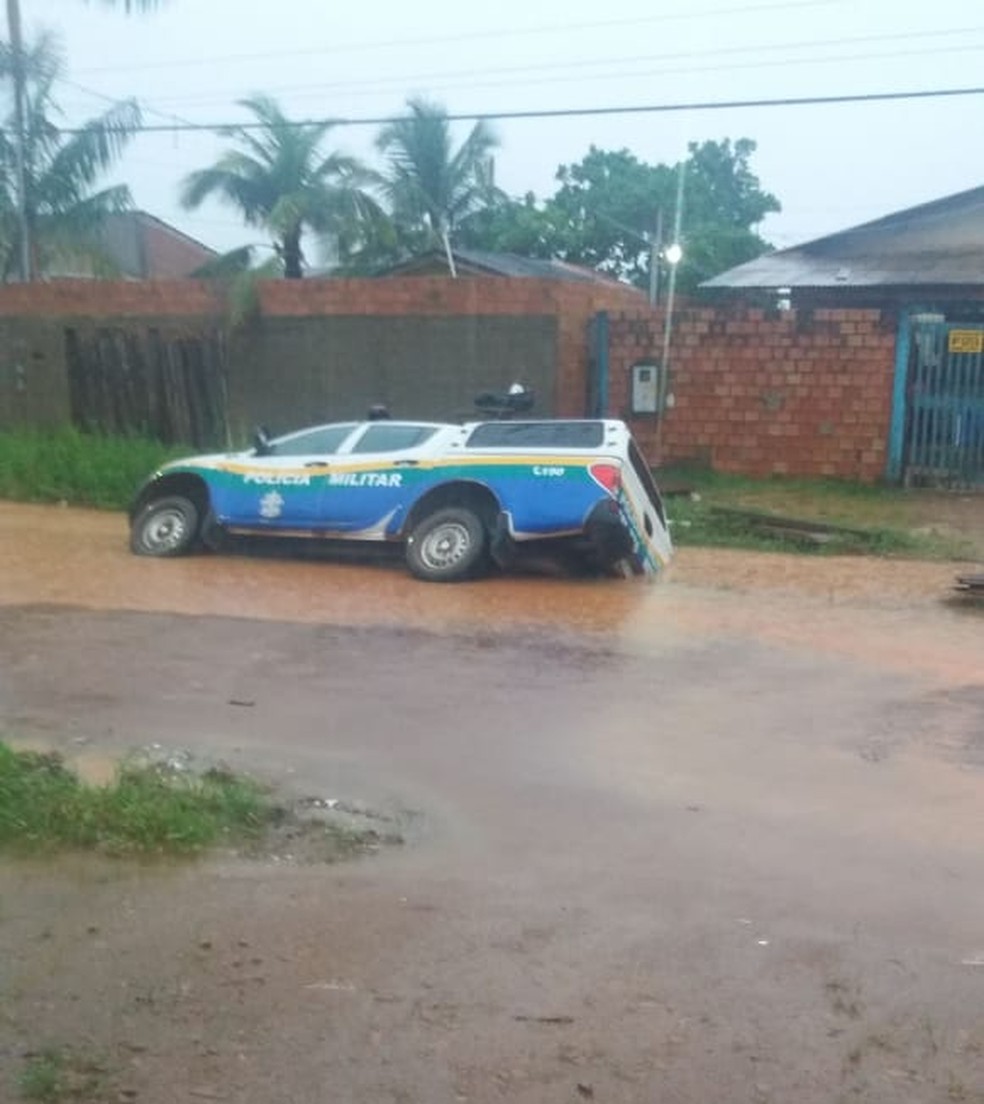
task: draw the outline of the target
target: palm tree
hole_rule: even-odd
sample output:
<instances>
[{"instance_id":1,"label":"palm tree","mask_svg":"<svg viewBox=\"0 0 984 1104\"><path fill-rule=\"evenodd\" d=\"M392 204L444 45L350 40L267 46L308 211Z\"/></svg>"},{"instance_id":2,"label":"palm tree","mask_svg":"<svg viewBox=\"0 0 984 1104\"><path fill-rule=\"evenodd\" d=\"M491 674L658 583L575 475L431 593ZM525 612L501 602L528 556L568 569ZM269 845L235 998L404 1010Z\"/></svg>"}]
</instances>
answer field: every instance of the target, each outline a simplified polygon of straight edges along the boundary
<instances>
[{"instance_id":1,"label":"palm tree","mask_svg":"<svg viewBox=\"0 0 984 1104\"><path fill-rule=\"evenodd\" d=\"M390 204L394 221L405 229L422 236L444 249L452 276L456 275L451 246L451 235L464 217L490 204L500 194L494 186L491 154L499 143L495 133L485 121L478 121L458 149L454 150L449 119L444 108L421 99L411 99L408 103L410 114L385 126L377 138L377 147L389 158L389 172L384 185Z\"/></svg>"},{"instance_id":2,"label":"palm tree","mask_svg":"<svg viewBox=\"0 0 984 1104\"><path fill-rule=\"evenodd\" d=\"M102 258L100 234L107 217L133 206L128 188L119 185L96 190L99 177L113 165L141 122L140 110L134 101L123 101L66 135L53 120L58 110L53 99L53 88L63 65L50 37L44 36L22 53L25 72L22 142L18 142L13 119L7 121L0 135L0 247L3 279L9 279L23 257L25 278L33 279L58 261L83 259L98 263ZM0 50L0 77L13 64L13 50ZM19 203L22 186L23 202Z\"/></svg>"},{"instance_id":3,"label":"palm tree","mask_svg":"<svg viewBox=\"0 0 984 1104\"><path fill-rule=\"evenodd\" d=\"M29 280L31 267L30 257L31 247L27 215L27 203L25 173L25 105L27 69L23 46L20 7L20 0L6 0L6 7L11 60L10 71L14 95L13 129L14 141L15 180L17 191L17 214L20 220L21 253L20 264L22 280ZM149 11L165 0L122 0L124 11L127 15L134 11ZM120 0L103 0L114 7Z\"/></svg>"},{"instance_id":4,"label":"palm tree","mask_svg":"<svg viewBox=\"0 0 984 1104\"><path fill-rule=\"evenodd\" d=\"M336 152L323 154L322 141L333 126L332 122L295 123L286 118L274 100L258 94L240 102L261 126L253 130L240 125L219 132L236 140L240 148L225 153L213 167L192 173L183 184L181 200L186 208L195 209L207 198L213 195L239 208L246 224L271 232L287 278L300 278L303 274L302 238L305 230L349 240L354 226L378 212L376 204L365 190L373 178L356 160Z\"/></svg>"}]
</instances>

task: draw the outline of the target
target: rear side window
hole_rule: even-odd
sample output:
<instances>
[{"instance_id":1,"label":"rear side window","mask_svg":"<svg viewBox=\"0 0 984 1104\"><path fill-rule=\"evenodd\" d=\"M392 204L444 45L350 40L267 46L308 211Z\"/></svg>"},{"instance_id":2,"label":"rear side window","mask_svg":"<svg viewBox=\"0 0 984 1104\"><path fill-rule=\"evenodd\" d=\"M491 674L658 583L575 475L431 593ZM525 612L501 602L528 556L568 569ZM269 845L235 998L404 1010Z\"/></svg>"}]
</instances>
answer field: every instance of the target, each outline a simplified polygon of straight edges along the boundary
<instances>
[{"instance_id":1,"label":"rear side window","mask_svg":"<svg viewBox=\"0 0 984 1104\"><path fill-rule=\"evenodd\" d=\"M476 426L466 443L467 448L490 448L494 447L515 448L598 448L604 443L604 426L602 422L584 421L546 422L493 422Z\"/></svg>"},{"instance_id":2,"label":"rear side window","mask_svg":"<svg viewBox=\"0 0 984 1104\"><path fill-rule=\"evenodd\" d=\"M629 441L629 457L633 469L643 486L648 497L665 527L666 521L663 503L649 467L634 441Z\"/></svg>"},{"instance_id":3,"label":"rear side window","mask_svg":"<svg viewBox=\"0 0 984 1104\"><path fill-rule=\"evenodd\" d=\"M399 451L412 448L422 444L435 434L436 428L432 426L397 424L388 424L384 422L370 425L351 449L351 453L370 453Z\"/></svg>"},{"instance_id":4,"label":"rear side window","mask_svg":"<svg viewBox=\"0 0 984 1104\"><path fill-rule=\"evenodd\" d=\"M357 423L347 423L324 426L294 434L272 442L268 455L281 456L324 455L335 453L340 446L351 434Z\"/></svg>"}]
</instances>

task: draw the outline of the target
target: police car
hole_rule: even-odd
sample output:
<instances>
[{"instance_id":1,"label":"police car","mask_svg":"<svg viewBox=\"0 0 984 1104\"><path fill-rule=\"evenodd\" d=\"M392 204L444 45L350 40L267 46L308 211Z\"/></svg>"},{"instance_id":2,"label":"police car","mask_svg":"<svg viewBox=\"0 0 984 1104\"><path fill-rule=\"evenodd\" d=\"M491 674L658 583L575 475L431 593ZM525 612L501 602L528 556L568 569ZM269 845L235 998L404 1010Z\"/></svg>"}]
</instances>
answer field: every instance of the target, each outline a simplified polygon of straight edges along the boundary
<instances>
[{"instance_id":1,"label":"police car","mask_svg":"<svg viewBox=\"0 0 984 1104\"><path fill-rule=\"evenodd\" d=\"M263 536L402 543L410 572L427 581L455 581L477 575L494 564L507 569L525 549L553 550L595 572L654 575L670 560L672 549L663 503L644 459L624 423L613 420L485 421L460 425L388 420L325 424L271 439L260 429L248 451L195 457L170 463L154 473L141 488L130 511L132 551L143 556L177 556L201 547L220 548L225 536Z\"/></svg>"}]
</instances>

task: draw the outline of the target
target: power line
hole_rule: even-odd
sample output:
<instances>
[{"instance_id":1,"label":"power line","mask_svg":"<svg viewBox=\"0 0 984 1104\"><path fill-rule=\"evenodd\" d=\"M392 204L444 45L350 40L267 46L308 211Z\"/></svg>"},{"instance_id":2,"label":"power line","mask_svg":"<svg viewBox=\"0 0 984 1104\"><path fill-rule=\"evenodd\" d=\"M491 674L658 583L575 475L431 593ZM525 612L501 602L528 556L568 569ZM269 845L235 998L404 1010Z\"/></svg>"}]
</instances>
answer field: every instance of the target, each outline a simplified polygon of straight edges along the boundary
<instances>
[{"instance_id":1,"label":"power line","mask_svg":"<svg viewBox=\"0 0 984 1104\"><path fill-rule=\"evenodd\" d=\"M732 46L696 51L692 50L532 64L436 71L406 74L389 74L382 83L378 77L278 86L266 89L272 95L302 92L349 92L353 89L367 87L374 92L393 87L402 87L424 81L466 78L473 87L476 77L575 70L577 81L604 78L607 74L589 73L585 70L614 65L623 66L647 63L743 55L769 54L781 51L815 49L829 47L946 38L956 35L981 34L984 25L928 32L907 32L743 46ZM780 62L753 61L746 64L712 68L692 67L662 71L669 73L683 73L730 70L743 67L794 64L902 56L908 54L879 52L872 54L836 55L784 59ZM156 97L158 103L199 104L218 100L227 101L231 95L215 90L185 95ZM972 50L981 48L980 44L962 44L956 47L934 47L913 52L920 56L951 50ZM623 67L615 75L649 75L648 72L626 74ZM560 82L572 79L565 77Z\"/></svg>"},{"instance_id":2,"label":"power line","mask_svg":"<svg viewBox=\"0 0 984 1104\"><path fill-rule=\"evenodd\" d=\"M689 21L720 15L740 15L771 11L793 12L812 7L826 7L843 4L844 0L808 0L798 3L769 0L760 3L679 13L667 13L646 17L563 24L542 24L524 28L511 27L498 30L475 31L451 35L359 42L334 46L285 51L272 51L181 60L177 61L89 68L77 71L83 74L138 71L200 66L213 66L241 61L250 62L282 58L351 53L409 46L451 44L469 41L505 38L515 41L523 38L563 31L612 29L660 23Z\"/></svg>"},{"instance_id":3,"label":"power line","mask_svg":"<svg viewBox=\"0 0 984 1104\"><path fill-rule=\"evenodd\" d=\"M842 63L871 60L892 60L907 57L923 58L953 53L978 53L984 50L984 42L974 44L939 47L929 50L912 50L871 53L838 54L792 59L757 60L723 65L690 66L655 69L625 69L558 76L536 77L526 80L513 79L452 81L429 86L429 93L441 93L464 87L470 90L502 88L536 88L552 85L577 83L583 85L589 81L595 84L614 80L621 81L652 77L660 78L701 73L730 73L751 69L783 68L792 65L800 66ZM334 86L307 85L277 88L268 91L280 94L289 93L296 99L309 99L322 96ZM375 96L396 92L407 87L406 83L393 81L345 92L348 98ZM186 107L228 102L233 96L223 95L168 98L157 102L179 102Z\"/></svg>"},{"instance_id":4,"label":"power line","mask_svg":"<svg viewBox=\"0 0 984 1104\"><path fill-rule=\"evenodd\" d=\"M783 68L792 65L802 66L873 60L889 60L907 57L923 58L932 55L960 53L978 53L984 50L984 42L973 45L939 47L932 51L920 50L897 51L874 53L840 54L794 59L755 60L724 65L686 66L673 68L620 70L616 72L546 77L523 81L506 80L466 82L468 89L491 88L541 87L549 85L610 81L625 81L642 78L669 77L705 73L720 74L752 69L757 70ZM435 86L435 91L440 92L463 86L459 83ZM357 97L366 93L351 93Z\"/></svg>"},{"instance_id":5,"label":"power line","mask_svg":"<svg viewBox=\"0 0 984 1104\"><path fill-rule=\"evenodd\" d=\"M447 113L448 122L523 120L726 110L813 106L904 101L964 97L984 94L984 86L946 89L928 89L907 91L720 101L700 101L677 103L516 111ZM134 128L136 133L174 133L208 131L212 132L262 130L266 124L256 121L234 122L147 124ZM373 117L327 118L291 121L289 125L296 127L327 125L343 127L382 126L406 120L406 114ZM61 134L80 134L80 128L57 128Z\"/></svg>"},{"instance_id":6,"label":"power line","mask_svg":"<svg viewBox=\"0 0 984 1104\"><path fill-rule=\"evenodd\" d=\"M60 83L102 101L115 105L121 102L120 98L111 96L93 89L67 78L58 76L56 80ZM184 125L192 127L196 125L191 120L172 112L164 112L155 108L145 101L137 97L137 102L143 111L160 118L171 120ZM124 101L128 98L124 97Z\"/></svg>"}]
</instances>

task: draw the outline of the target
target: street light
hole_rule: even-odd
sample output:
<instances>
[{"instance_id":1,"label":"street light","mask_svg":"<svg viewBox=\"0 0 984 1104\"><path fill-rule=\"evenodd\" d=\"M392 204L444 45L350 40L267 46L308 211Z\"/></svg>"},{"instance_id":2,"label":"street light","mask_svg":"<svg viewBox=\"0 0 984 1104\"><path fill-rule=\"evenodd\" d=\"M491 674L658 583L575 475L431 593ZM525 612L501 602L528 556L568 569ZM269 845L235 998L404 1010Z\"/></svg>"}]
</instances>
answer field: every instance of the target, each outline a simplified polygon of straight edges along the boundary
<instances>
[{"instance_id":1,"label":"street light","mask_svg":"<svg viewBox=\"0 0 984 1104\"><path fill-rule=\"evenodd\" d=\"M686 161L680 161L678 167L676 205L672 241L663 254L670 266L670 272L667 298L663 319L663 338L661 363L661 384L660 409L666 408L670 381L670 353L676 283L679 263L683 256L683 250L680 244L686 172ZM659 451L663 420L660 418L656 433L656 447Z\"/></svg>"},{"instance_id":2,"label":"street light","mask_svg":"<svg viewBox=\"0 0 984 1104\"><path fill-rule=\"evenodd\" d=\"M650 259L649 302L652 307L658 306L660 297L660 270L662 265L670 266L670 285L674 284L675 271L683 256L683 250L679 242L674 242L663 248L657 238L651 242Z\"/></svg>"}]
</instances>

